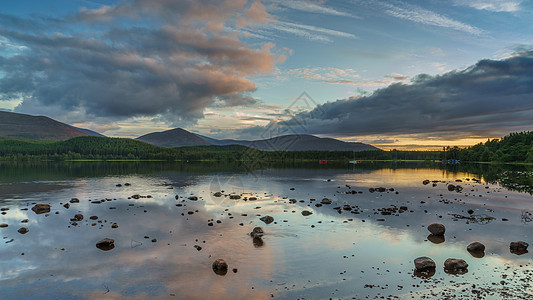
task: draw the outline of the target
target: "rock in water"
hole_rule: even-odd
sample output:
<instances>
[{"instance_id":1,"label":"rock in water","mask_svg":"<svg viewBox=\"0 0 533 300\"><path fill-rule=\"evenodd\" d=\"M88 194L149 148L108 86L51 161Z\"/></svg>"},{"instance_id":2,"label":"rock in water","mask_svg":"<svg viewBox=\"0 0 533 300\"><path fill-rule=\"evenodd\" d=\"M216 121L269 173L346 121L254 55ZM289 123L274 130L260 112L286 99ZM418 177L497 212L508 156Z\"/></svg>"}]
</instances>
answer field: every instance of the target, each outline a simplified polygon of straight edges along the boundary
<instances>
[{"instance_id":1,"label":"rock in water","mask_svg":"<svg viewBox=\"0 0 533 300\"><path fill-rule=\"evenodd\" d=\"M432 223L434 224L430 224L427 228L433 235L440 236L444 235L445 231L445 227L443 224L437 223Z\"/></svg>"},{"instance_id":2,"label":"rock in water","mask_svg":"<svg viewBox=\"0 0 533 300\"><path fill-rule=\"evenodd\" d=\"M479 242L473 242L467 246L467 251L472 252L484 252L485 250L485 245Z\"/></svg>"},{"instance_id":3,"label":"rock in water","mask_svg":"<svg viewBox=\"0 0 533 300\"><path fill-rule=\"evenodd\" d=\"M454 186L456 185L450 184L447 186L449 192L450 191L454 191L456 187Z\"/></svg>"},{"instance_id":4,"label":"rock in water","mask_svg":"<svg viewBox=\"0 0 533 300\"><path fill-rule=\"evenodd\" d=\"M267 224L269 224L273 222L274 220L274 218L270 216L263 216L265 217L260 218L260 220Z\"/></svg>"},{"instance_id":5,"label":"rock in water","mask_svg":"<svg viewBox=\"0 0 533 300\"><path fill-rule=\"evenodd\" d=\"M37 204L33 207L32 208L32 212L33 210L36 214L49 213L50 211L51 206L47 204Z\"/></svg>"},{"instance_id":6,"label":"rock in water","mask_svg":"<svg viewBox=\"0 0 533 300\"><path fill-rule=\"evenodd\" d=\"M29 230L29 229L25 227L20 227L22 228L18 229L18 232L21 234L25 234L30 231Z\"/></svg>"},{"instance_id":7,"label":"rock in water","mask_svg":"<svg viewBox=\"0 0 533 300\"><path fill-rule=\"evenodd\" d=\"M228 270L228 265L225 260L221 259L218 259L214 261L212 265L212 268L215 273L216 274L222 276L226 275Z\"/></svg>"},{"instance_id":8,"label":"rock in water","mask_svg":"<svg viewBox=\"0 0 533 300\"><path fill-rule=\"evenodd\" d=\"M467 272L468 263L465 260L461 259L448 258L444 263L444 270L448 273L459 274L463 274Z\"/></svg>"},{"instance_id":9,"label":"rock in water","mask_svg":"<svg viewBox=\"0 0 533 300\"><path fill-rule=\"evenodd\" d=\"M300 213L304 216L308 216L312 214L312 212L305 210Z\"/></svg>"},{"instance_id":10,"label":"rock in water","mask_svg":"<svg viewBox=\"0 0 533 300\"><path fill-rule=\"evenodd\" d=\"M528 252L527 247L528 249L528 243L522 241L519 241L515 242L511 242L510 245L510 252L514 254L520 255L524 254Z\"/></svg>"},{"instance_id":11,"label":"rock in water","mask_svg":"<svg viewBox=\"0 0 533 300\"><path fill-rule=\"evenodd\" d=\"M437 268L435 263L431 258L427 257L419 257L414 260L415 269L418 271L426 271Z\"/></svg>"},{"instance_id":12,"label":"rock in water","mask_svg":"<svg viewBox=\"0 0 533 300\"><path fill-rule=\"evenodd\" d=\"M321 204L325 204L328 205L332 203L332 202L331 200L327 198L323 198L321 201Z\"/></svg>"},{"instance_id":13,"label":"rock in water","mask_svg":"<svg viewBox=\"0 0 533 300\"><path fill-rule=\"evenodd\" d=\"M256 237L260 237L264 235L264 232L262 228L260 227L255 227L250 234L251 236L255 238Z\"/></svg>"},{"instance_id":14,"label":"rock in water","mask_svg":"<svg viewBox=\"0 0 533 300\"><path fill-rule=\"evenodd\" d=\"M114 240L109 238L105 238L96 243L96 247L101 250L106 251L112 250L114 247Z\"/></svg>"},{"instance_id":15,"label":"rock in water","mask_svg":"<svg viewBox=\"0 0 533 300\"><path fill-rule=\"evenodd\" d=\"M83 215L81 214L77 214L70 220L73 221L82 221L83 219Z\"/></svg>"}]
</instances>

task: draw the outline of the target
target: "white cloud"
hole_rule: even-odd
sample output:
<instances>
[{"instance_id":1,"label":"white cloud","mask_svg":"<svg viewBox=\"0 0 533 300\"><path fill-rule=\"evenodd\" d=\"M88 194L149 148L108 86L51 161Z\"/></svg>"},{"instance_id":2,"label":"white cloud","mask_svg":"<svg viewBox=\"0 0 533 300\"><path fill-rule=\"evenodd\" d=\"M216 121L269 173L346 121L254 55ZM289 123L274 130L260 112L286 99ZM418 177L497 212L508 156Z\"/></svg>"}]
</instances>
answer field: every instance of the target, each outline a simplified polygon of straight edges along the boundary
<instances>
[{"instance_id":1,"label":"white cloud","mask_svg":"<svg viewBox=\"0 0 533 300\"><path fill-rule=\"evenodd\" d=\"M337 10L333 8L317 4L313 2L307 1L286 1L274 0L273 2L281 6L292 9L307 12L324 14L338 16L357 17L349 13Z\"/></svg>"},{"instance_id":2,"label":"white cloud","mask_svg":"<svg viewBox=\"0 0 533 300\"><path fill-rule=\"evenodd\" d=\"M484 31L476 27L452 19L421 7L414 5L403 3L398 3L398 5L394 5L389 3L381 3L385 8L385 12L391 16L411 21L417 23L451 29L475 35L480 35L484 33Z\"/></svg>"},{"instance_id":3,"label":"white cloud","mask_svg":"<svg viewBox=\"0 0 533 300\"><path fill-rule=\"evenodd\" d=\"M331 37L340 37L345 38L356 39L357 37L353 34L310 25L298 24L289 22L281 21L272 21L264 26L263 29L271 29L287 33L306 38L313 41L328 42L332 42Z\"/></svg>"},{"instance_id":4,"label":"white cloud","mask_svg":"<svg viewBox=\"0 0 533 300\"><path fill-rule=\"evenodd\" d=\"M506 0L454 0L455 5L468 6L480 10L484 10L496 12L514 12L520 10L520 5L523 0L510 0L512 1Z\"/></svg>"}]
</instances>

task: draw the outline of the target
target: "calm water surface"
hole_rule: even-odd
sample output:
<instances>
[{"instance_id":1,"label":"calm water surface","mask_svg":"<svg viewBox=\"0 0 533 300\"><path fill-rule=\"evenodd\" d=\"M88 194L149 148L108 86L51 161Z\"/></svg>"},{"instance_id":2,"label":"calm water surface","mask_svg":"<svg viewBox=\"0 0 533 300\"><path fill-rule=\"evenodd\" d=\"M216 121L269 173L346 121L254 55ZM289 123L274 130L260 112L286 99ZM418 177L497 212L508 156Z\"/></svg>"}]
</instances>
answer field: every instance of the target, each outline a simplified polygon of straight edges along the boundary
<instances>
[{"instance_id":1,"label":"calm water surface","mask_svg":"<svg viewBox=\"0 0 533 300\"><path fill-rule=\"evenodd\" d=\"M494 181L505 171L523 172L528 170L483 166L441 166L430 164L365 164L354 167L306 165L272 167L251 171L238 165L99 162L80 163L0 164L0 208L4 209L0 222L9 225L0 229L0 297L6 299L111 299L116 298L235 299L302 298L307 299L396 297L402 299L452 295L466 299L479 295L489 299L528 298L533 291L530 285L531 253L516 255L509 252L509 242L522 240L533 244L532 227L527 212L533 212L533 197L529 193L506 189ZM421 278L413 275L413 260L420 256L429 256L437 263L436 273L431 278ZM447 258L463 258L469 263L468 274L445 274L443 264ZM438 221L446 226L445 241L428 240L427 225ZM484 258L475 258L466 251L466 246L474 240L486 245ZM225 277L215 274L210 265L219 257L228 262L229 270ZM99 250L95 243L104 238L115 239L115 248L108 251ZM262 242L254 241L249 234L255 226L261 226L265 233ZM36 214L30 209L36 204L51 204L50 213ZM380 209L408 206L405 212L382 215ZM462 192L448 191L447 184L462 185ZM274 217L274 223L266 224L259 219L267 215ZM331 205L314 206L324 198L332 199ZM370 192L368 188L387 187L387 192ZM70 221L77 214L83 214L83 221ZM64 207L74 197L81 202ZM239 194L241 199L229 199L229 194ZM17 232L22 226L30 230L24 234ZM422 185L425 179L439 182ZM337 209L346 205L352 206L352 210ZM308 216L301 215L304 209L313 213ZM222 192L223 197L214 197L214 192ZM457 216L474 216L474 221ZM188 200L190 196L198 197L197 201Z\"/></svg>"}]
</instances>

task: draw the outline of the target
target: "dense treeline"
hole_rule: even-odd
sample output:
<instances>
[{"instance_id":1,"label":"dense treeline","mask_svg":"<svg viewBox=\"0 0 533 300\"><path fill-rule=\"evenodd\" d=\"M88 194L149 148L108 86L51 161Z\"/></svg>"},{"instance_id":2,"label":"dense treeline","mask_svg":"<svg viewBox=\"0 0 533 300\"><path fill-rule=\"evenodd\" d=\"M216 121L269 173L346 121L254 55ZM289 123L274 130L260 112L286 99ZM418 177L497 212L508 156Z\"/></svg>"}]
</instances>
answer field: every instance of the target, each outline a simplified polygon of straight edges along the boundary
<instances>
[{"instance_id":1,"label":"dense treeline","mask_svg":"<svg viewBox=\"0 0 533 300\"><path fill-rule=\"evenodd\" d=\"M138 160L165 160L169 161L180 160L231 160L238 156L239 153L242 153L248 148L240 146L209 146L187 147L173 149L156 146L136 140L123 138L109 138L89 136L84 136L58 142L40 141L13 139L4 139L0 140L0 158L4 160L86 160L112 160L117 159Z\"/></svg>"},{"instance_id":2,"label":"dense treeline","mask_svg":"<svg viewBox=\"0 0 533 300\"><path fill-rule=\"evenodd\" d=\"M179 161L245 161L257 163L278 161L289 162L326 160L346 162L352 160L423 160L456 159L466 162L526 162L533 163L533 132L512 133L501 139L495 139L466 148L449 147L444 151L401 151L397 150L385 151L380 150L355 152L349 151L262 151L244 146L237 145L219 146L193 146L174 148L166 148L152 145L137 140L122 138L108 138L88 136L74 138L61 142L14 139L0 139L0 160L10 160L14 161L29 160L152 160Z\"/></svg>"},{"instance_id":3,"label":"dense treeline","mask_svg":"<svg viewBox=\"0 0 533 300\"><path fill-rule=\"evenodd\" d=\"M518 133L512 133L500 139L491 139L484 143L480 143L474 146L462 149L455 147L447 149L447 158L451 158L458 159L462 161L481 162L524 162L533 163L533 132L522 132Z\"/></svg>"},{"instance_id":4,"label":"dense treeline","mask_svg":"<svg viewBox=\"0 0 533 300\"><path fill-rule=\"evenodd\" d=\"M0 159L5 160L110 160L118 159L139 160L194 161L210 160L225 161L245 161L257 163L277 161L312 161L325 160L346 162L355 158L359 160L414 160L439 159L439 152L417 151L368 151L356 152L356 158L352 151L262 151L239 145L215 146L193 146L174 148L159 147L136 140L121 138L108 138L85 136L59 142L13 139L0 139Z\"/></svg>"}]
</instances>

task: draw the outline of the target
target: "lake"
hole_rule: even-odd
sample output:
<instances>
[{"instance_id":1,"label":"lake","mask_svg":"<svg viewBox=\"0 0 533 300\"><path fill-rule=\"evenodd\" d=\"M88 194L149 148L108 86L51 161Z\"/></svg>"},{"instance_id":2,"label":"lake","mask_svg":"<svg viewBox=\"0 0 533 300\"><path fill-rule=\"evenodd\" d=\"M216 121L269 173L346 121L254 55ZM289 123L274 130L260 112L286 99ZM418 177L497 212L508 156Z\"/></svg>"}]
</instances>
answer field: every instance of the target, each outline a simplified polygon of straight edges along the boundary
<instances>
[{"instance_id":1,"label":"lake","mask_svg":"<svg viewBox=\"0 0 533 300\"><path fill-rule=\"evenodd\" d=\"M514 254L508 249L511 241L533 242L533 203L530 168L513 166L467 165L445 166L434 163L363 163L358 165L309 163L253 166L227 163L107 162L61 162L27 163L0 163L0 224L6 224L0 230L0 296L6 299L112 299L116 298L237 299L411 298L478 297L490 299L531 297L532 253ZM435 274L415 274L413 259L426 255L436 262ZM469 264L467 272L454 273L443 270L446 258L464 259ZM471 255L465 248L474 240L486 245L485 256ZM435 221L447 227L444 237L432 237L426 227ZM229 267L225 274L213 272L212 263L223 258ZM113 247L95 247L104 238L114 239ZM250 234L255 227L262 227L264 234L254 239ZM49 204L51 209L34 210L35 204ZM260 219L266 216L274 218L268 225ZM23 227L28 229L25 234L18 231ZM449 185L461 186L450 190Z\"/></svg>"}]
</instances>

